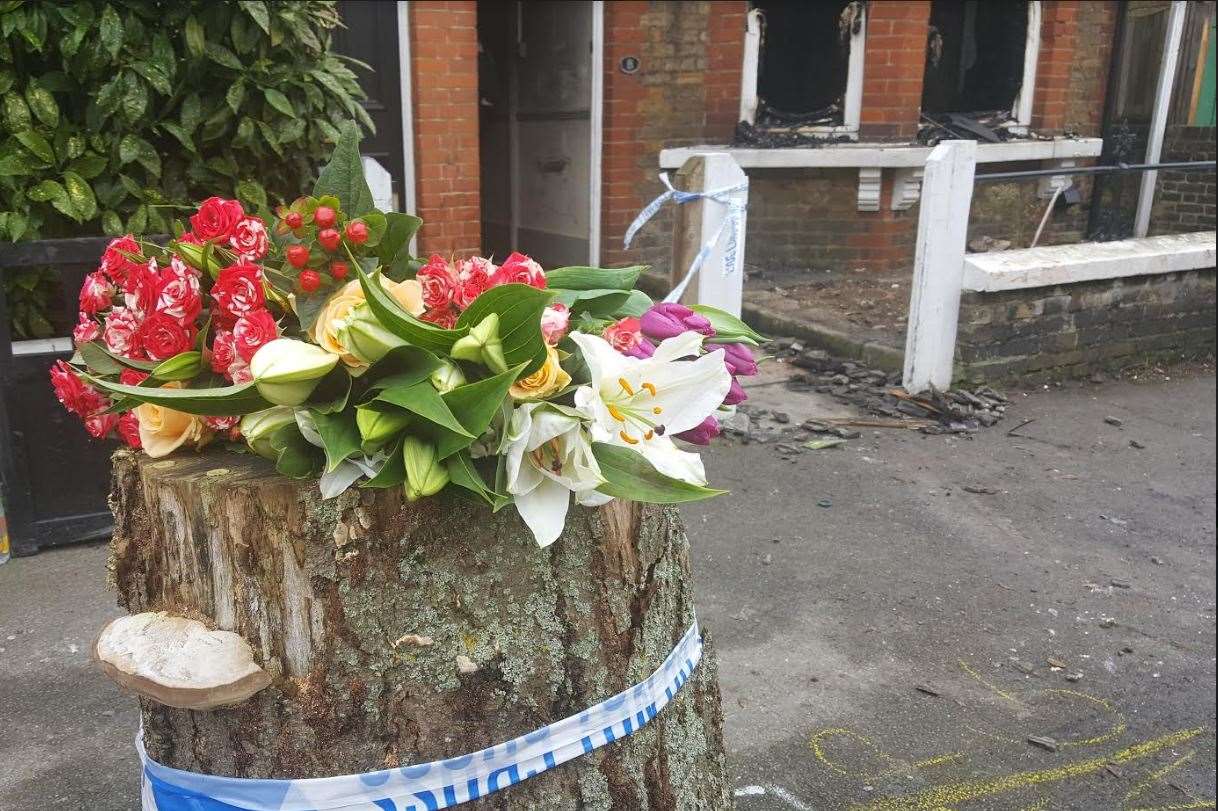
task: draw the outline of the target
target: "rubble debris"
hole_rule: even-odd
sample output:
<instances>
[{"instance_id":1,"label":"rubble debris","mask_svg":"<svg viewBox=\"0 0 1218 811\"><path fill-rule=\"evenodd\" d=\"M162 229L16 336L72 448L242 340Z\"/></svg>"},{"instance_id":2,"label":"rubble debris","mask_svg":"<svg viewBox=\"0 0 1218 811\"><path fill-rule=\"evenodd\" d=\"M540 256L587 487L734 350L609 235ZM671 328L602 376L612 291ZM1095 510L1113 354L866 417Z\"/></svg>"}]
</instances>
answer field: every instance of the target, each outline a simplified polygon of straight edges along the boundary
<instances>
[{"instance_id":1,"label":"rubble debris","mask_svg":"<svg viewBox=\"0 0 1218 811\"><path fill-rule=\"evenodd\" d=\"M1082 680L1083 676L1082 672L1074 672L1072 673L1067 673L1065 676L1066 681L1072 683L1076 683Z\"/></svg>"},{"instance_id":2,"label":"rubble debris","mask_svg":"<svg viewBox=\"0 0 1218 811\"><path fill-rule=\"evenodd\" d=\"M846 439L838 437L833 438L828 438L814 439L803 443L802 447L809 450L818 450L840 446L846 443Z\"/></svg>"},{"instance_id":3,"label":"rubble debris","mask_svg":"<svg viewBox=\"0 0 1218 811\"><path fill-rule=\"evenodd\" d=\"M470 674L478 671L480 667L471 659L464 655L458 655L455 660L456 667L460 674Z\"/></svg>"},{"instance_id":4,"label":"rubble debris","mask_svg":"<svg viewBox=\"0 0 1218 811\"><path fill-rule=\"evenodd\" d=\"M792 391L816 391L829 394L839 401L856 406L880 419L834 420L820 419L803 423L804 430L842 435L833 429L848 427L859 428L912 428L929 434L968 433L997 424L1005 415L1010 402L1006 396L988 386L966 389L961 388L911 395L901 387L901 373L868 368L859 362L835 359L822 350L807 350L795 353L788 349L784 351L793 365L803 370L803 374L792 377L786 384Z\"/></svg>"},{"instance_id":5,"label":"rubble debris","mask_svg":"<svg viewBox=\"0 0 1218 811\"><path fill-rule=\"evenodd\" d=\"M808 131L796 126L765 122L756 126L745 121L739 121L736 127L731 145L735 147L776 148L800 147L805 148L816 148L838 143L846 143L852 141L848 134L826 134L822 132ZM803 126L816 126L811 123Z\"/></svg>"},{"instance_id":6,"label":"rubble debris","mask_svg":"<svg viewBox=\"0 0 1218 811\"><path fill-rule=\"evenodd\" d=\"M937 697L941 696L941 692L937 688L927 684L919 684L915 686L915 690L919 692L933 697Z\"/></svg>"},{"instance_id":7,"label":"rubble debris","mask_svg":"<svg viewBox=\"0 0 1218 811\"><path fill-rule=\"evenodd\" d=\"M1140 441L1132 438L1129 442L1129 446L1135 449L1141 450L1147 447L1145 444Z\"/></svg>"},{"instance_id":8,"label":"rubble debris","mask_svg":"<svg viewBox=\"0 0 1218 811\"><path fill-rule=\"evenodd\" d=\"M1104 416L1104 422L1109 425L1116 427L1121 427L1124 423L1120 418L1113 416Z\"/></svg>"},{"instance_id":9,"label":"rubble debris","mask_svg":"<svg viewBox=\"0 0 1218 811\"><path fill-rule=\"evenodd\" d=\"M1026 740L1032 745L1050 752L1058 752L1058 742L1053 738L1045 736L1031 736Z\"/></svg>"},{"instance_id":10,"label":"rubble debris","mask_svg":"<svg viewBox=\"0 0 1218 811\"><path fill-rule=\"evenodd\" d=\"M817 506L823 508L830 508L833 506L833 502L829 498L824 498L817 501Z\"/></svg>"},{"instance_id":11,"label":"rubble debris","mask_svg":"<svg viewBox=\"0 0 1218 811\"><path fill-rule=\"evenodd\" d=\"M1130 581L1122 579L1112 579L1111 584L1114 588L1123 589L1130 589L1132 586Z\"/></svg>"},{"instance_id":12,"label":"rubble debris","mask_svg":"<svg viewBox=\"0 0 1218 811\"><path fill-rule=\"evenodd\" d=\"M1012 244L1010 240L994 238L987 235L984 235L970 240L967 245L969 251L973 253L980 253L1004 251L1010 249Z\"/></svg>"},{"instance_id":13,"label":"rubble debris","mask_svg":"<svg viewBox=\"0 0 1218 811\"><path fill-rule=\"evenodd\" d=\"M409 633L403 635L390 644L395 649L403 645L422 647L427 647L434 644L434 639L429 636Z\"/></svg>"},{"instance_id":14,"label":"rubble debris","mask_svg":"<svg viewBox=\"0 0 1218 811\"><path fill-rule=\"evenodd\" d=\"M965 485L962 489L966 492L973 494L984 495L990 495L997 494L999 491L993 488L970 485Z\"/></svg>"}]
</instances>

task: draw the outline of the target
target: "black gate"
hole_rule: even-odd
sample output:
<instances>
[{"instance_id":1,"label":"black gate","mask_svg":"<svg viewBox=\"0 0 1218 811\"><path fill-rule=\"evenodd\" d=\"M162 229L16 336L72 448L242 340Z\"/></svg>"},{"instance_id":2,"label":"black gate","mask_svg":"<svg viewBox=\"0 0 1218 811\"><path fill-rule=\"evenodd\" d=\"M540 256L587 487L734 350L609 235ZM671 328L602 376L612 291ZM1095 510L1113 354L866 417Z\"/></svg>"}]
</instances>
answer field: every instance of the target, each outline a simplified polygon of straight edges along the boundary
<instances>
[{"instance_id":1,"label":"black gate","mask_svg":"<svg viewBox=\"0 0 1218 811\"><path fill-rule=\"evenodd\" d=\"M77 418L66 411L55 398L47 374L56 360L71 357L73 344L68 337L13 342L3 287L0 283L0 486L15 555L29 555L43 547L106 537L113 526L106 499L110 482L110 455L117 443L92 441ZM0 245L0 282L6 273L24 268L49 267L57 271L58 283L50 320L61 328L75 323L79 290L85 274L95 269L109 238L82 238Z\"/></svg>"}]
</instances>

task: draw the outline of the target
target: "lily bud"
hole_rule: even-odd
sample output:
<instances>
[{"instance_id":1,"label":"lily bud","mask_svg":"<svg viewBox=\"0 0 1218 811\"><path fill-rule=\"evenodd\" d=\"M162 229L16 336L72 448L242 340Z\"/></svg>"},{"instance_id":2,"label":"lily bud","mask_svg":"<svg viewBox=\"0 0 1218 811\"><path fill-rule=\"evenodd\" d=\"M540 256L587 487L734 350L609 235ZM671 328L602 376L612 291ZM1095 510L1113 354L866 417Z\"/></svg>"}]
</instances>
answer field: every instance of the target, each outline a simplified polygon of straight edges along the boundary
<instances>
[{"instance_id":1,"label":"lily bud","mask_svg":"<svg viewBox=\"0 0 1218 811\"><path fill-rule=\"evenodd\" d=\"M338 332L338 340L352 356L365 363L372 364L380 360L392 349L405 345L405 341L387 330L374 316L367 305L362 305L353 311Z\"/></svg>"},{"instance_id":2,"label":"lily bud","mask_svg":"<svg viewBox=\"0 0 1218 811\"><path fill-rule=\"evenodd\" d=\"M466 379L460 367L450 361L444 360L440 366L430 374L429 379L433 386L439 394L444 394L466 383Z\"/></svg>"},{"instance_id":3,"label":"lily bud","mask_svg":"<svg viewBox=\"0 0 1218 811\"><path fill-rule=\"evenodd\" d=\"M259 392L265 399L277 405L293 406L302 404L310 396L322 377L331 371L339 360L339 356L328 352L313 344L289 338L279 338L264 345L256 352L250 362L250 371Z\"/></svg>"},{"instance_id":4,"label":"lily bud","mask_svg":"<svg viewBox=\"0 0 1218 811\"><path fill-rule=\"evenodd\" d=\"M213 254L208 254L206 263L204 259L206 246L183 242L177 242L172 247L173 251L179 255L187 264L194 268L207 273L213 278L218 275L222 267Z\"/></svg>"},{"instance_id":5,"label":"lily bud","mask_svg":"<svg viewBox=\"0 0 1218 811\"><path fill-rule=\"evenodd\" d=\"M286 425L295 424L294 410L287 406L277 406L268 409L244 415L240 422L241 433L251 450L259 456L273 460L278 456L270 444L270 439L278 430Z\"/></svg>"},{"instance_id":6,"label":"lily bud","mask_svg":"<svg viewBox=\"0 0 1218 811\"><path fill-rule=\"evenodd\" d=\"M456 359L481 363L496 373L502 373L508 369L499 335L499 318L497 313L490 313L464 337L455 342L449 354Z\"/></svg>"},{"instance_id":7,"label":"lily bud","mask_svg":"<svg viewBox=\"0 0 1218 811\"><path fill-rule=\"evenodd\" d=\"M402 431L411 421L409 413L403 410L392 408L382 410L369 406L356 408L356 423L362 439L362 450L367 454Z\"/></svg>"},{"instance_id":8,"label":"lily bud","mask_svg":"<svg viewBox=\"0 0 1218 811\"><path fill-rule=\"evenodd\" d=\"M151 375L157 379L167 381L188 380L196 376L202 368L201 353L197 351L187 351L178 354L165 360L152 370Z\"/></svg>"},{"instance_id":9,"label":"lily bud","mask_svg":"<svg viewBox=\"0 0 1218 811\"><path fill-rule=\"evenodd\" d=\"M433 444L415 436L407 436L403 447L404 463L406 475L405 494L409 501L414 501L422 497L433 495L441 490L449 481L448 469L438 460L436 449Z\"/></svg>"}]
</instances>

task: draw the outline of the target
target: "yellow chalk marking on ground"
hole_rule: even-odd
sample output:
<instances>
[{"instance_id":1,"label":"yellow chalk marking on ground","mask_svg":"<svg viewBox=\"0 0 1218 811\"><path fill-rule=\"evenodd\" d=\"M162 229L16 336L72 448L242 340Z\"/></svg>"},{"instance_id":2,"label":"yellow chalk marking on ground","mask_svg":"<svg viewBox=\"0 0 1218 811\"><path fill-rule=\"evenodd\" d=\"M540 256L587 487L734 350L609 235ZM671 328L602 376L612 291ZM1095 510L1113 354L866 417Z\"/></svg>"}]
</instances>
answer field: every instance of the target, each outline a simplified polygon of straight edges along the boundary
<instances>
[{"instance_id":1,"label":"yellow chalk marking on ground","mask_svg":"<svg viewBox=\"0 0 1218 811\"><path fill-rule=\"evenodd\" d=\"M933 757L928 759L913 763L913 767L918 769L931 768L965 759L968 756L963 752L957 752Z\"/></svg>"},{"instance_id":2,"label":"yellow chalk marking on ground","mask_svg":"<svg viewBox=\"0 0 1218 811\"><path fill-rule=\"evenodd\" d=\"M1200 735L1205 728L1182 730L1136 744L1109 755L1050 769L1022 772L937 786L913 794L883 799L867 805L857 807L874 811L931 811L949 805L957 805L981 798L1006 793L1041 784L1061 781L1098 772L1110 763L1120 764L1147 757L1163 749L1176 745Z\"/></svg>"},{"instance_id":3,"label":"yellow chalk marking on ground","mask_svg":"<svg viewBox=\"0 0 1218 811\"><path fill-rule=\"evenodd\" d=\"M1042 811L1049 807L1049 798L1042 798L1029 805L1024 807L1021 811Z\"/></svg>"},{"instance_id":4,"label":"yellow chalk marking on ground","mask_svg":"<svg viewBox=\"0 0 1218 811\"><path fill-rule=\"evenodd\" d=\"M868 775L856 770L852 770L831 760L824 751L823 742L834 737L843 736L854 739L869 749L878 757L884 760L893 766L898 765L896 760L879 749L870 738L845 728L829 728L820 731L813 735L809 743L816 759L829 769L844 776L860 777L864 779L871 779Z\"/></svg>"},{"instance_id":5,"label":"yellow chalk marking on ground","mask_svg":"<svg viewBox=\"0 0 1218 811\"><path fill-rule=\"evenodd\" d=\"M1080 699L1093 703L1118 716L1118 720L1106 733L1084 740L1059 742L1059 749L1084 746L1098 745L1120 737L1127 729L1125 718L1112 704L1109 700L1099 698L1073 690L1065 689L1043 690L1043 694L1058 694Z\"/></svg>"},{"instance_id":6,"label":"yellow chalk marking on ground","mask_svg":"<svg viewBox=\"0 0 1218 811\"><path fill-rule=\"evenodd\" d=\"M1196 800L1198 801L1182 804L1176 804L1170 805L1131 809L1130 811L1185 811L1189 809L1213 809L1217 806L1214 800Z\"/></svg>"},{"instance_id":7,"label":"yellow chalk marking on ground","mask_svg":"<svg viewBox=\"0 0 1218 811\"><path fill-rule=\"evenodd\" d=\"M1190 750L1186 754L1167 765L1153 772L1140 782L1125 795L1125 803L1131 803L1136 798L1146 793L1153 785L1191 761L1195 755L1195 750ZM1195 796L1189 795L1191 800L1197 800ZM1188 808L1197 806L1184 806Z\"/></svg>"},{"instance_id":8,"label":"yellow chalk marking on ground","mask_svg":"<svg viewBox=\"0 0 1218 811\"><path fill-rule=\"evenodd\" d=\"M959 663L965 672L981 684L1002 698L1015 704L1018 706L1022 706L1021 702L1012 695L1002 690L988 681L978 672L970 666L964 661L960 659Z\"/></svg>"}]
</instances>

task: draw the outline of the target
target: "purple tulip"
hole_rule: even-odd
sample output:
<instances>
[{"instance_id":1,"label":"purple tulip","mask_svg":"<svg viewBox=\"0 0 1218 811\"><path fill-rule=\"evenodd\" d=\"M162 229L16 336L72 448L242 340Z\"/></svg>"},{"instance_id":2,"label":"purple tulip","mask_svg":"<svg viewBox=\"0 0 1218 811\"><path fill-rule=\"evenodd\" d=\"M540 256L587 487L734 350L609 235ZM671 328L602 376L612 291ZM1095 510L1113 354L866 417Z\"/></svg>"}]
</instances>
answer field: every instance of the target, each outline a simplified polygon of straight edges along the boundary
<instances>
[{"instance_id":1,"label":"purple tulip","mask_svg":"<svg viewBox=\"0 0 1218 811\"><path fill-rule=\"evenodd\" d=\"M715 332L709 320L685 306L678 303L660 303L652 306L640 319L642 333L655 340L662 340L673 337L689 331L694 331L711 338Z\"/></svg>"},{"instance_id":2,"label":"purple tulip","mask_svg":"<svg viewBox=\"0 0 1218 811\"><path fill-rule=\"evenodd\" d=\"M747 394L739 382L733 377L731 385L723 401L723 405L731 406L736 405L748 399Z\"/></svg>"},{"instance_id":3,"label":"purple tulip","mask_svg":"<svg viewBox=\"0 0 1218 811\"><path fill-rule=\"evenodd\" d=\"M655 347L653 343L646 338L640 337L633 345L624 351L624 354L636 358L643 359L651 357L655 351Z\"/></svg>"},{"instance_id":4,"label":"purple tulip","mask_svg":"<svg viewBox=\"0 0 1218 811\"><path fill-rule=\"evenodd\" d=\"M739 343L720 345L724 352L724 362L732 376L751 376L758 373L758 365L751 351L746 345Z\"/></svg>"},{"instance_id":5,"label":"purple tulip","mask_svg":"<svg viewBox=\"0 0 1218 811\"><path fill-rule=\"evenodd\" d=\"M711 440L719 436L721 430L718 420L713 416L708 416L698 425L693 428L675 435L678 438L690 443L700 445L708 445Z\"/></svg>"}]
</instances>

